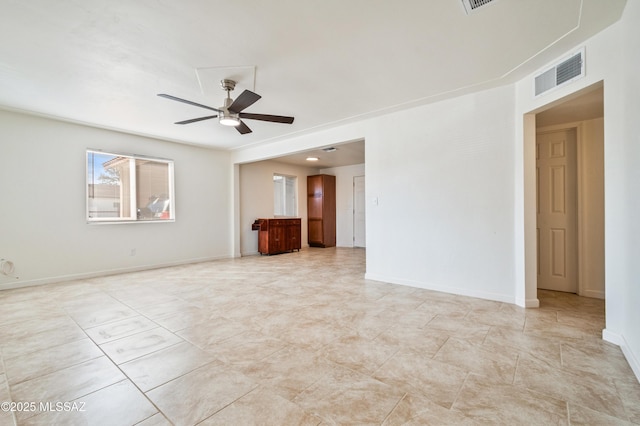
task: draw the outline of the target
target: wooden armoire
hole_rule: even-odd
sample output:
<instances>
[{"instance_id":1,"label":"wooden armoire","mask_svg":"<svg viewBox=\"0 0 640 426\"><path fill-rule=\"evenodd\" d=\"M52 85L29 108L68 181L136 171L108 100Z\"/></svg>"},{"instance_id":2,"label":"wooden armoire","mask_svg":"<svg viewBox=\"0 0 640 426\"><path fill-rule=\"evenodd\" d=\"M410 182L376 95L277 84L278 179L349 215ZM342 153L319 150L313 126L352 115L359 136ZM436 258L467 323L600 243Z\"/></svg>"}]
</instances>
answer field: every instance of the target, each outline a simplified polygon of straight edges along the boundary
<instances>
[{"instance_id":1,"label":"wooden armoire","mask_svg":"<svg viewBox=\"0 0 640 426\"><path fill-rule=\"evenodd\" d=\"M307 196L308 234L308 245L314 247L332 247L336 245L336 176L320 174L307 177Z\"/></svg>"}]
</instances>

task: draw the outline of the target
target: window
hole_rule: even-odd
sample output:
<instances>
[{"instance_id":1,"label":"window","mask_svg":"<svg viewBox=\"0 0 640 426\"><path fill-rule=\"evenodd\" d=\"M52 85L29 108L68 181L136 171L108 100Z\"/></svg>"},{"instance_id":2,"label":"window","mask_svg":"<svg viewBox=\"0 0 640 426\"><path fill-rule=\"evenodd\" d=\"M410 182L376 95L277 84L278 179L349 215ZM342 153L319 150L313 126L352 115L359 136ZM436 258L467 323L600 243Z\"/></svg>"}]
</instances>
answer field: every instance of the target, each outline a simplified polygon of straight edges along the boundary
<instances>
[{"instance_id":1,"label":"window","mask_svg":"<svg viewBox=\"0 0 640 426\"><path fill-rule=\"evenodd\" d=\"M126 155L87 150L87 222L172 221L174 218L173 169L173 161L169 160Z\"/></svg>"},{"instance_id":2,"label":"window","mask_svg":"<svg viewBox=\"0 0 640 426\"><path fill-rule=\"evenodd\" d=\"M297 206L296 177L274 174L273 178L274 186L274 216L287 217L293 217L297 216Z\"/></svg>"}]
</instances>

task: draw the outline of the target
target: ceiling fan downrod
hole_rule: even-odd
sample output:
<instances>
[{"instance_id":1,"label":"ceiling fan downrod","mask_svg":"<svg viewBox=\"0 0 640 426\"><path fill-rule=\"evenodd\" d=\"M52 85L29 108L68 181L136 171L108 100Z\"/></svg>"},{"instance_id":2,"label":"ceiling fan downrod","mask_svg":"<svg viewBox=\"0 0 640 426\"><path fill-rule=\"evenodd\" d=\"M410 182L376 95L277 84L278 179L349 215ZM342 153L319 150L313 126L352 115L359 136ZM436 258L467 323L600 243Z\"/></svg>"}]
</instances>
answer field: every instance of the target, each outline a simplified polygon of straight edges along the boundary
<instances>
[{"instance_id":1,"label":"ceiling fan downrod","mask_svg":"<svg viewBox=\"0 0 640 426\"><path fill-rule=\"evenodd\" d=\"M239 126L241 122L240 121L239 114L229 111L229 107L233 104L233 100L230 96L230 92L235 89L236 82L234 80L224 79L220 82L223 90L227 91L227 96L224 101L224 105L220 108L221 110L218 118L220 124L227 126Z\"/></svg>"}]
</instances>

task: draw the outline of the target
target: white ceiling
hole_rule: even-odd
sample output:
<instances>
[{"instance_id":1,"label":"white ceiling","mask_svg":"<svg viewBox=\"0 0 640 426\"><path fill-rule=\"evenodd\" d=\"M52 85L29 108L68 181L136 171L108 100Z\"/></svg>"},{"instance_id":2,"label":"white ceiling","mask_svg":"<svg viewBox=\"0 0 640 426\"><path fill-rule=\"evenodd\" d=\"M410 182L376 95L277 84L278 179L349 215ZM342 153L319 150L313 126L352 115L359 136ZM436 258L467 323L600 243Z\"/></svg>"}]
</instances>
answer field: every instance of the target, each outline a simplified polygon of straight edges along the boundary
<instances>
[{"instance_id":1,"label":"white ceiling","mask_svg":"<svg viewBox=\"0 0 640 426\"><path fill-rule=\"evenodd\" d=\"M318 1L284 0L265 1L169 0L1 0L0 29L0 107L31 112L47 116L176 141L224 149L233 149L299 134L488 87L505 84L533 72L619 19L626 0L497 0L467 16L460 0L330 0ZM236 96L244 89L253 90L264 97L245 111L296 116L293 125L246 121L254 133L242 135L211 120L180 126L172 122L209 115L211 111L157 97L160 92L219 108L226 93L217 87L219 78L238 78Z\"/></svg>"},{"instance_id":2,"label":"white ceiling","mask_svg":"<svg viewBox=\"0 0 640 426\"><path fill-rule=\"evenodd\" d=\"M555 105L536 115L536 127L542 127L593 119L604 117L604 93L603 84L600 82L582 90L574 94L559 104Z\"/></svg>"},{"instance_id":3,"label":"white ceiling","mask_svg":"<svg viewBox=\"0 0 640 426\"><path fill-rule=\"evenodd\" d=\"M365 163L365 140L359 140L324 146L317 149L310 150L279 157L274 160L289 164L312 167L322 169L327 168L361 164ZM317 161L308 161L308 157L317 158ZM335 148L335 150L325 151L331 148Z\"/></svg>"}]
</instances>

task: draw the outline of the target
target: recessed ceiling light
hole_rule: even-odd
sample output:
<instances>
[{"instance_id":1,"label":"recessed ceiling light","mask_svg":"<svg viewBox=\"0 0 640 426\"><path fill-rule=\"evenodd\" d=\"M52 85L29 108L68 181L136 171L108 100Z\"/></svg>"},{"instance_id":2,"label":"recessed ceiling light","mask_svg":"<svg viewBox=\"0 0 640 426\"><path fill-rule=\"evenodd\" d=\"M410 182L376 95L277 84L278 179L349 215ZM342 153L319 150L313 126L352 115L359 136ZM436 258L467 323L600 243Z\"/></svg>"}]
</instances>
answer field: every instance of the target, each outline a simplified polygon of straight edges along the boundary
<instances>
[{"instance_id":1,"label":"recessed ceiling light","mask_svg":"<svg viewBox=\"0 0 640 426\"><path fill-rule=\"evenodd\" d=\"M309 161L317 161L320 159L316 157L307 157L306 160Z\"/></svg>"},{"instance_id":2,"label":"recessed ceiling light","mask_svg":"<svg viewBox=\"0 0 640 426\"><path fill-rule=\"evenodd\" d=\"M337 150L335 147L329 147L321 149L325 152L333 152Z\"/></svg>"}]
</instances>

